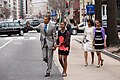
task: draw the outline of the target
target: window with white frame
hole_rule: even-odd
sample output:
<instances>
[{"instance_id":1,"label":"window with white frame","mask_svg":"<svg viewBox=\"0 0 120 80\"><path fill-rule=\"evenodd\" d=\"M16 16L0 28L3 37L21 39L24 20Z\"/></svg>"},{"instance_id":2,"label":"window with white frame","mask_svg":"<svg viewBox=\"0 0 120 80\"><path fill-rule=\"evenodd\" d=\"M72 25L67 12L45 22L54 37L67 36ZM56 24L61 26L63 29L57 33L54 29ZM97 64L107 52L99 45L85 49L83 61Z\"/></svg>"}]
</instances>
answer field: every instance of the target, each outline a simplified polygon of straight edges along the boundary
<instances>
[{"instance_id":1,"label":"window with white frame","mask_svg":"<svg viewBox=\"0 0 120 80\"><path fill-rule=\"evenodd\" d=\"M102 16L107 16L107 5L102 5Z\"/></svg>"}]
</instances>

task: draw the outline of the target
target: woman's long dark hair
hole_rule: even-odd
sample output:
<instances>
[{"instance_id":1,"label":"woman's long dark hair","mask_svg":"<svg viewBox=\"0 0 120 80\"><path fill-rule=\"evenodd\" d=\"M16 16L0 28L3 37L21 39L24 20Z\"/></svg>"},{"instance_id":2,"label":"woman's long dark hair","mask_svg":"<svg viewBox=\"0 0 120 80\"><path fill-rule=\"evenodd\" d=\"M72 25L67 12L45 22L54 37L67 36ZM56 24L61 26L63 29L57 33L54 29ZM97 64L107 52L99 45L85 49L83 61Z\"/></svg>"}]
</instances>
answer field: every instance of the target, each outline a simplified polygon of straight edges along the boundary
<instances>
[{"instance_id":1,"label":"woman's long dark hair","mask_svg":"<svg viewBox=\"0 0 120 80\"><path fill-rule=\"evenodd\" d=\"M90 22L91 26L94 26L94 23L92 19L88 19L87 22Z\"/></svg>"}]
</instances>

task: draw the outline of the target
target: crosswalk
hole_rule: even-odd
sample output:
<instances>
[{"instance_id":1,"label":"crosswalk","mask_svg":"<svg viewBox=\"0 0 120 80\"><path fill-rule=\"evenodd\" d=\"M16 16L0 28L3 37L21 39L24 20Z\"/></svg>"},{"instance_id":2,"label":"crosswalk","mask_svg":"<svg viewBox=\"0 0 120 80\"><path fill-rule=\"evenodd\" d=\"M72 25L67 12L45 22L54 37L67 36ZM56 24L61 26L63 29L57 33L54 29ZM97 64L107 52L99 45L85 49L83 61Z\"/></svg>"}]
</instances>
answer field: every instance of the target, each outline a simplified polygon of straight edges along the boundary
<instances>
[{"instance_id":1,"label":"crosswalk","mask_svg":"<svg viewBox=\"0 0 120 80\"><path fill-rule=\"evenodd\" d=\"M38 38L34 37L1 37L0 39L5 40L36 40Z\"/></svg>"}]
</instances>

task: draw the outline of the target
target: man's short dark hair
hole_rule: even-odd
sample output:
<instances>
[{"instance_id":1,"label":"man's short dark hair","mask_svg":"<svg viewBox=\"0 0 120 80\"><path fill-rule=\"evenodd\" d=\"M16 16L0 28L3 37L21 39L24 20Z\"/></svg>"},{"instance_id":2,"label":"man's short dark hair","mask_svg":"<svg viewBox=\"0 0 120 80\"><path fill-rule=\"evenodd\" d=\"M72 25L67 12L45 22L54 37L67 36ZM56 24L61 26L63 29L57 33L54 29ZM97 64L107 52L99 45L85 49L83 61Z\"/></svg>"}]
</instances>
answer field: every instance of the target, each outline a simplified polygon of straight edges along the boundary
<instances>
[{"instance_id":1,"label":"man's short dark hair","mask_svg":"<svg viewBox=\"0 0 120 80\"><path fill-rule=\"evenodd\" d=\"M48 15L43 16L46 17L50 20L52 18Z\"/></svg>"}]
</instances>

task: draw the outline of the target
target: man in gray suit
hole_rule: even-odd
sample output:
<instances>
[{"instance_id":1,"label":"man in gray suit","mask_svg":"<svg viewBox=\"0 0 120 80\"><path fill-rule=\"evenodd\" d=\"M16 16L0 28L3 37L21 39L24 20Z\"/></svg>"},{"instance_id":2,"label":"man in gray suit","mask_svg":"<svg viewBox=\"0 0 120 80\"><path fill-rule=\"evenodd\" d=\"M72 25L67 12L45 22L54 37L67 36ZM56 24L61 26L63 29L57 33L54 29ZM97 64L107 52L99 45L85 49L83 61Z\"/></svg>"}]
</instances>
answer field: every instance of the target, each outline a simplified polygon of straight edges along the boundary
<instances>
[{"instance_id":1,"label":"man in gray suit","mask_svg":"<svg viewBox=\"0 0 120 80\"><path fill-rule=\"evenodd\" d=\"M56 34L56 30L55 25L50 22L50 16L44 16L44 23L42 23L36 28L40 29L41 36L40 37L41 45L42 49L43 59L47 64L48 68L47 68L45 77L51 76L50 75L50 74L52 66L53 56L53 52L55 49L55 47L54 47L56 44L56 36L55 38Z\"/></svg>"}]
</instances>

